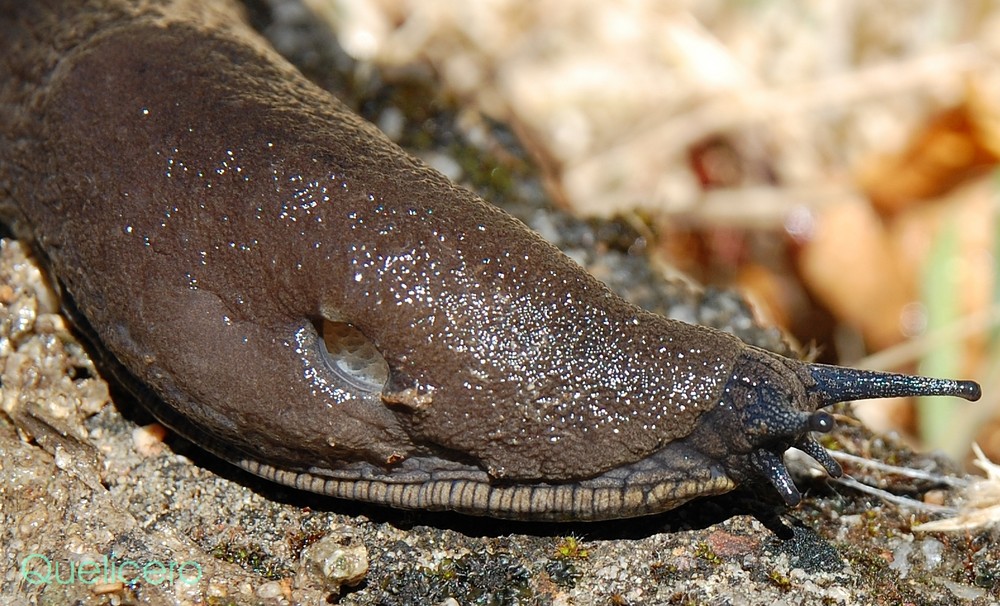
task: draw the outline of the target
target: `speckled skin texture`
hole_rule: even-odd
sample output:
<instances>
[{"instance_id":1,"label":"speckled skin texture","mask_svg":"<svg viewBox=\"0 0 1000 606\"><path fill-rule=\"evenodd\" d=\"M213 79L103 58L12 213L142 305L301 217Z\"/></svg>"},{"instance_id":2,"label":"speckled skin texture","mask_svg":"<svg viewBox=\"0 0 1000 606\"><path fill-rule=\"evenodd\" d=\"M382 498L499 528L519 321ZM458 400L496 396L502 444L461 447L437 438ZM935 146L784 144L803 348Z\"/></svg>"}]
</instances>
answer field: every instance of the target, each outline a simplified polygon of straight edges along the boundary
<instances>
[{"instance_id":1,"label":"speckled skin texture","mask_svg":"<svg viewBox=\"0 0 1000 606\"><path fill-rule=\"evenodd\" d=\"M747 347L727 334L663 319L625 302L517 221L420 164L291 68L238 20L238 8L220 0L211 3L110 0L21 3L0 1L0 182L4 215L19 236L33 241L99 343L164 404L160 417L207 448L261 475L312 490L404 507L442 508L518 518L593 519L659 512L763 474L790 503L799 498L780 462L781 453L794 443L836 472L840 470L806 433L831 428L827 417L811 414L838 395L819 390L808 366ZM324 321L349 323L367 338L389 365L388 382L371 390L337 372L315 328Z\"/></svg>"}]
</instances>

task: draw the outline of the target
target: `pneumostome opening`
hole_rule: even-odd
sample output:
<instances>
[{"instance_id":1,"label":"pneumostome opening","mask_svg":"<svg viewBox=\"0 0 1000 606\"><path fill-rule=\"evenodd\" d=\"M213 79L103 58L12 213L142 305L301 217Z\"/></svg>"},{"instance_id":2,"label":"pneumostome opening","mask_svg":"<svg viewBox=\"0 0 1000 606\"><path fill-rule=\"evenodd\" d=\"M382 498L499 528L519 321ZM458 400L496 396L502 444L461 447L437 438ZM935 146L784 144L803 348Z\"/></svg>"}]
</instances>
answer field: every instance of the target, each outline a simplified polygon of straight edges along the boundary
<instances>
[{"instance_id":1,"label":"pneumostome opening","mask_svg":"<svg viewBox=\"0 0 1000 606\"><path fill-rule=\"evenodd\" d=\"M349 323L331 321L324 318L316 322L316 327L322 339L329 368L345 382L357 389L369 392L380 392L388 380L389 368L384 358L372 342L360 331Z\"/></svg>"}]
</instances>

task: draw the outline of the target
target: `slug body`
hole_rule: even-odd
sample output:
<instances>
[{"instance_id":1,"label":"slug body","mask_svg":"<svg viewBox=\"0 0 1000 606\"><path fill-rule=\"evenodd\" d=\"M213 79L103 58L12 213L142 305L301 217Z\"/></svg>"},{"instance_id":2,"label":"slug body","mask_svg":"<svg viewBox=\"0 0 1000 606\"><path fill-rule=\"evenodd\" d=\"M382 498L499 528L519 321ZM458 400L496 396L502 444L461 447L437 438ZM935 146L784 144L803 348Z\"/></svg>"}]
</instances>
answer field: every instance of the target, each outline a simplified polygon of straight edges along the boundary
<instances>
[{"instance_id":1,"label":"slug body","mask_svg":"<svg viewBox=\"0 0 1000 606\"><path fill-rule=\"evenodd\" d=\"M977 385L808 365L747 346L731 335L654 316L622 300L519 222L416 161L326 93L309 83L243 24L228 1L0 1L0 191L3 215L18 235L33 242L93 336L143 388L156 395L160 419L224 458L271 479L314 491L400 507L440 509L523 519L603 519L650 514L766 477L790 504L799 499L780 457L788 447L800 447L836 475L841 470L808 434L831 429L833 420L819 408L849 398L925 393L978 397Z\"/></svg>"}]
</instances>

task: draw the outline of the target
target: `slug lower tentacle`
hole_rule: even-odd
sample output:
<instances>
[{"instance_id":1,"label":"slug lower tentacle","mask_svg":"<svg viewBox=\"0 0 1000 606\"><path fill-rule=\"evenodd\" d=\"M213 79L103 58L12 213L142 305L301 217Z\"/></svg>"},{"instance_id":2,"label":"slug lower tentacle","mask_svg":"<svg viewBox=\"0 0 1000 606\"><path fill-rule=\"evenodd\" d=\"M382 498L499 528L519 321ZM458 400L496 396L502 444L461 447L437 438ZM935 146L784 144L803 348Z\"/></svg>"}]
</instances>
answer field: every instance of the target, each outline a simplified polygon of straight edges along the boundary
<instances>
[{"instance_id":1,"label":"slug lower tentacle","mask_svg":"<svg viewBox=\"0 0 1000 606\"><path fill-rule=\"evenodd\" d=\"M292 68L238 18L239 8L225 0L0 0L0 212L18 235L33 242L79 315L80 326L117 359L126 381L155 396L155 414L205 448L257 474L308 490L399 507L441 509L523 519L602 519L651 514L764 477L793 505L800 497L780 458L786 449L799 446L835 475L841 470L808 434L832 429L832 419L817 410L841 399L923 393L978 397L978 385L807 365L747 346L730 334L665 319L628 304L525 226L412 158Z\"/></svg>"}]
</instances>

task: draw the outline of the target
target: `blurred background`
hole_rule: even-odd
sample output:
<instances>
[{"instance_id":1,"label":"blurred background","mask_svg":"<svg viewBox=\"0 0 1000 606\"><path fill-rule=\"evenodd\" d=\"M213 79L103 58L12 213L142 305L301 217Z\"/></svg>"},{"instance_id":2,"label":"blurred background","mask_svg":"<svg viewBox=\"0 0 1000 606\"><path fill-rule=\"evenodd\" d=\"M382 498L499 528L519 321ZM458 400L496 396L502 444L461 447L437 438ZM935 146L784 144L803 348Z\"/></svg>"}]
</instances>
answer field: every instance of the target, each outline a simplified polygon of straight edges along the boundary
<instances>
[{"instance_id":1,"label":"blurred background","mask_svg":"<svg viewBox=\"0 0 1000 606\"><path fill-rule=\"evenodd\" d=\"M983 1L913 0L889 2L761 0L660 1L520 0L306 0L312 10L327 19L347 53L360 62L391 71L429 71L462 106L510 125L543 171L546 188L556 201L581 216L622 217L644 234L649 252L665 271L679 271L703 284L739 289L751 301L762 323L779 326L824 362L978 380L984 385L984 400L976 404L940 399L859 404L858 414L877 431L898 431L917 445L966 459L972 441L978 441L992 460L1000 460L997 330L1000 296L997 274L1000 131L1000 3Z\"/></svg>"}]
</instances>

